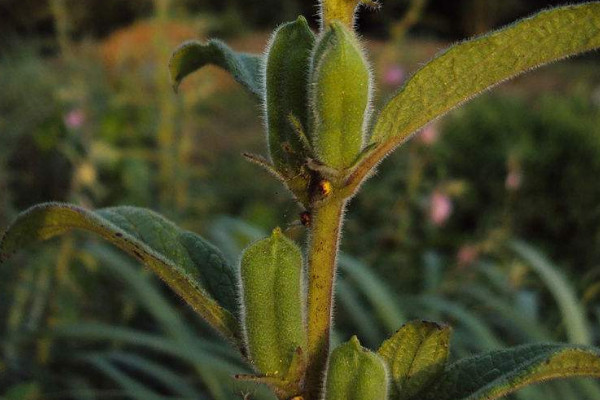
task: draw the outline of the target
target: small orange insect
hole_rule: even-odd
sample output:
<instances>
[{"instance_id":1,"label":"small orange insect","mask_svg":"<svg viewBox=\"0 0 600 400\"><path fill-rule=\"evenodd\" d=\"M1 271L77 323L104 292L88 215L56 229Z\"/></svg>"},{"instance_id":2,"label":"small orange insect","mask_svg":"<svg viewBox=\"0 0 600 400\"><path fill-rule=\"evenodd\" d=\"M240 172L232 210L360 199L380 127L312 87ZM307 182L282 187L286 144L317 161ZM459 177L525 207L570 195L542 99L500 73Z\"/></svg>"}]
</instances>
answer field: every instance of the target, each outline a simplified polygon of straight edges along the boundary
<instances>
[{"instance_id":1,"label":"small orange insect","mask_svg":"<svg viewBox=\"0 0 600 400\"><path fill-rule=\"evenodd\" d=\"M331 193L332 189L332 185L330 181L326 180L321 180L318 184L319 192L320 190L321 195L325 197L329 195Z\"/></svg>"}]
</instances>

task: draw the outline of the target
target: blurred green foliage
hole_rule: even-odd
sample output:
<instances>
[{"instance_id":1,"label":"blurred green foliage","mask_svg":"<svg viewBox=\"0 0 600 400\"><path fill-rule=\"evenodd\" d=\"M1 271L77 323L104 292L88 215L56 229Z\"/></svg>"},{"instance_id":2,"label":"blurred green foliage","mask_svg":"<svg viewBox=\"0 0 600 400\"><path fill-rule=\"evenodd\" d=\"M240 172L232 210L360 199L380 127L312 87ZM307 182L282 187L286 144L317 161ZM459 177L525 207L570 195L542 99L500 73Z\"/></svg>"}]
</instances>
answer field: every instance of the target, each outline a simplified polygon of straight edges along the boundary
<instances>
[{"instance_id":1,"label":"blurred green foliage","mask_svg":"<svg viewBox=\"0 0 600 400\"><path fill-rule=\"evenodd\" d=\"M51 33L55 29L52 7L61 2L70 14L68 29L71 35L81 38L105 36L115 29L129 24L137 19L151 16L158 0L135 0L131 1L109 0L50 0L42 2L33 0L3 0L0 4L0 37L15 35L42 36ZM439 35L454 39L484 32L520 18L540 9L564 4L563 0L513 0L498 2L483 0L458 0L450 2L428 1L425 17L418 23L417 32ZM294 20L297 15L316 16L316 9L313 3L300 0L265 0L261 1L229 0L167 0L172 14L180 16L210 16L221 20L221 24L215 24L212 33L229 35L247 29L266 28L270 29L284 21ZM361 30L387 36L394 24L410 6L411 0L384 0L385 13L364 13L361 24ZM575 0L572 4L581 3L586 0Z\"/></svg>"},{"instance_id":2,"label":"blurred green foliage","mask_svg":"<svg viewBox=\"0 0 600 400\"><path fill-rule=\"evenodd\" d=\"M585 94L569 96L546 95L531 102L516 98L490 97L456 113L446 126L444 137L434 150L434 156L441 167L434 167L440 175L469 182L469 191L457 205L454 223L462 229L468 227L476 234L486 230L485 224L502 223L503 217L514 234L532 240L554 259L569 263L575 274L581 274L600 260L600 249L589 245L600 238L600 186L596 183L600 172L600 109ZM510 183L510 174L517 174L520 182Z\"/></svg>"},{"instance_id":3,"label":"blurred green foliage","mask_svg":"<svg viewBox=\"0 0 600 400\"><path fill-rule=\"evenodd\" d=\"M359 332L361 342L374 346L411 317L450 321L455 327L453 350L457 356L520 342L587 339L598 345L600 278L600 129L599 72L597 64L579 61L538 73L458 111L411 142L380 166L379 173L350 205L337 297L337 341L345 340L351 332ZM243 247L279 224L301 238L303 229L297 224L299 210L278 183L239 156L242 151L260 152L265 143L258 107L214 69L196 78L177 96L171 93L165 68L171 48L184 39L220 32L244 32L294 18L298 12L313 16L312 2L172 1L160 14L157 1L67 1L69 15L56 14L47 2L5 0L0 9L0 81L0 229L4 228L19 210L41 201L66 200L89 206L132 204L161 210L183 226L209 236L235 264ZM75 250L73 238L25 257L21 255L0 271L0 395L8 399L98 399L107 396L132 399L235 398L256 389L231 386L228 376L243 369L238 359L189 310L126 257L87 239L83 250ZM502 3L462 0L458 2L430 2L415 32L454 38L477 32L555 2L514 0ZM407 65L415 65L440 43L393 38L394 42L373 44L387 68L378 72L384 98L401 80ZM557 383L518 394L518 399L598 399L598 387L588 383ZM388 14L365 14L365 31L388 36L408 2L385 0ZM254 32L237 38L234 47L260 52L267 38ZM53 35L59 18L65 18L62 42ZM518 237L540 250L514 245ZM480 13L473 25L473 9ZM548 86L558 93L546 94Z\"/></svg>"},{"instance_id":4,"label":"blurred green foliage","mask_svg":"<svg viewBox=\"0 0 600 400\"><path fill-rule=\"evenodd\" d=\"M378 178L368 182L365 196L359 196L353 204L345 246L360 255L369 254L368 261L393 278L399 272L404 279L397 280L399 289L414 288L420 281L419 266L427 249L438 249L450 263L456 263L462 247L480 242L472 251L485 251L487 237L517 235L534 243L570 270L574 277L597 265L600 255L596 246L590 245L600 237L598 206L600 187L596 183L600 165L600 110L588 94L579 93L568 96L547 95L529 100L513 96L490 95L452 114L441 126L433 127L435 139L426 139L432 132L425 132L380 167ZM434 193L442 193L451 208L449 216L441 224L432 219L431 210ZM381 249L376 254L370 251L372 247Z\"/></svg>"}]
</instances>

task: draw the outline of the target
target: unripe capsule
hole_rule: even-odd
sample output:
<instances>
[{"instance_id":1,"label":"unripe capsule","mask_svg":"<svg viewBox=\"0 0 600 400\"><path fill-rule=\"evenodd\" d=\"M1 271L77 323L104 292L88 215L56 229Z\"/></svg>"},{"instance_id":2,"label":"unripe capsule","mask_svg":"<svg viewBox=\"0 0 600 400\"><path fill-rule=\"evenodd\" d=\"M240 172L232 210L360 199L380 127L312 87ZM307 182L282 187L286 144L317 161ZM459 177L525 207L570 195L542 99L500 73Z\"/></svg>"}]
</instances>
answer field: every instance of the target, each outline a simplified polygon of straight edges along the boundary
<instances>
[{"instance_id":1,"label":"unripe capsule","mask_svg":"<svg viewBox=\"0 0 600 400\"><path fill-rule=\"evenodd\" d=\"M333 351L330 358L326 386L325 400L385 400L387 396L388 378L383 361L374 353L362 347L355 335L347 342L341 345Z\"/></svg>"},{"instance_id":2,"label":"unripe capsule","mask_svg":"<svg viewBox=\"0 0 600 400\"><path fill-rule=\"evenodd\" d=\"M371 88L370 71L356 35L339 21L334 21L319 39L312 57L311 78L311 102L314 122L312 136L313 146L319 160L329 166L340 169L351 166L360 152L363 146L368 114Z\"/></svg>"},{"instance_id":3,"label":"unripe capsule","mask_svg":"<svg viewBox=\"0 0 600 400\"><path fill-rule=\"evenodd\" d=\"M242 299L244 312L243 317L248 352L250 359L261 373L268 375L281 375L287 373L294 353L298 347L306 349L306 336L303 315L302 255L297 245L283 235L277 228L270 237L256 242L246 249L242 255L241 266Z\"/></svg>"},{"instance_id":4,"label":"unripe capsule","mask_svg":"<svg viewBox=\"0 0 600 400\"><path fill-rule=\"evenodd\" d=\"M308 85L311 53L315 42L315 37L304 17L300 16L296 21L284 24L274 33L268 52L266 70L266 101L269 149L271 158L276 168L286 177L295 174L299 166L305 161L307 149L290 121L290 115L294 116L305 129L308 125Z\"/></svg>"}]
</instances>

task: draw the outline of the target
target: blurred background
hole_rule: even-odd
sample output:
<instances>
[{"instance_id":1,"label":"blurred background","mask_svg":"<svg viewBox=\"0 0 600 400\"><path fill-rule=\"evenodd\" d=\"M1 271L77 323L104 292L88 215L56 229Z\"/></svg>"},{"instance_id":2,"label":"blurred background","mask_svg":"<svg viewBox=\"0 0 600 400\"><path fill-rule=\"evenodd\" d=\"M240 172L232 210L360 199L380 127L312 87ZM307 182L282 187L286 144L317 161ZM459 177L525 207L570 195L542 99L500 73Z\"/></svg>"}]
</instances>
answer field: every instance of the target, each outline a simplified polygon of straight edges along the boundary
<instances>
[{"instance_id":1,"label":"blurred background","mask_svg":"<svg viewBox=\"0 0 600 400\"><path fill-rule=\"evenodd\" d=\"M600 59L598 53L572 58L509 82L445 117L388 158L348 209L336 304L336 342L355 334L372 349L404 322L418 317L453 324L452 358L538 340L600 345ZM261 53L272 29L302 13L317 25L315 3L303 0L0 0L0 231L23 209L42 201L67 201L94 208L123 204L152 208L216 243L234 264L244 246L277 226L292 227L300 211L277 182L241 157L243 151L266 154L260 107L222 71L209 67L187 79L177 96L172 92L166 67L172 49L185 39L221 37L238 50ZM271 399L258 388L232 382L230 375L247 370L238 357L154 277L122 253L86 235L72 235L18 254L0 269L0 398L8 400L69 399L238 399ZM381 12L361 11L359 26L369 51L377 85L376 104L384 102L413 71L450 43L487 31L563 1L527 0L385 0ZM600 384L589 380L571 380L522 390L512 398L527 400L600 400ZM292 233L302 240L302 228L291 228Z\"/></svg>"}]
</instances>

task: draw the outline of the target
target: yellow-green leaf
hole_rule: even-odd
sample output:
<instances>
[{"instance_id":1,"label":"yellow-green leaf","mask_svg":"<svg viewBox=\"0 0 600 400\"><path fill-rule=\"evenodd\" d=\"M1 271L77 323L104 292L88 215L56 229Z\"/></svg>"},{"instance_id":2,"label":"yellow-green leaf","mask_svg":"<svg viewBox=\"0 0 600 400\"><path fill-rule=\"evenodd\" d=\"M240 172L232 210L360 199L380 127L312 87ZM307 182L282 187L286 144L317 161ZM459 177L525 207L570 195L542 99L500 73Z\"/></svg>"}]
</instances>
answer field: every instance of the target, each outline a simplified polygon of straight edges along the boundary
<instances>
[{"instance_id":1,"label":"yellow-green leaf","mask_svg":"<svg viewBox=\"0 0 600 400\"><path fill-rule=\"evenodd\" d=\"M498 31L453 46L427 64L412 77L386 105L380 114L372 135L371 142L378 143L378 148L366 163L373 166L392 150L428 123L487 89L505 80L544 64L600 47L600 1L578 5L561 7L541 12Z\"/></svg>"},{"instance_id":2,"label":"yellow-green leaf","mask_svg":"<svg viewBox=\"0 0 600 400\"><path fill-rule=\"evenodd\" d=\"M424 321L408 322L390 338L383 342L377 353L386 361L391 381L390 398L394 400L406 400L414 398L425 389L429 387L442 372L445 366L449 352L449 342L451 331L450 326Z\"/></svg>"},{"instance_id":3,"label":"yellow-green leaf","mask_svg":"<svg viewBox=\"0 0 600 400\"><path fill-rule=\"evenodd\" d=\"M495 351L485 354L463 359L448 366L436 385L419 397L423 400L493 400L504 396L522 387L552 379L572 377L600 377L600 350L595 348L573 346L558 344L536 344L521 346L509 349Z\"/></svg>"},{"instance_id":4,"label":"yellow-green leaf","mask_svg":"<svg viewBox=\"0 0 600 400\"><path fill-rule=\"evenodd\" d=\"M197 235L180 229L165 218L149 210L133 207L116 207L99 210L94 212L72 205L56 203L48 203L35 206L20 214L0 240L0 262L4 261L16 251L30 244L64 234L76 229L95 233L131 255L150 268L168 285L187 302L210 324L221 333L233 341L238 342L240 335L237 322L233 314L218 303L215 298L231 308L235 307L236 272L231 269L217 249Z\"/></svg>"}]
</instances>

